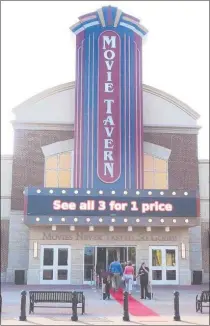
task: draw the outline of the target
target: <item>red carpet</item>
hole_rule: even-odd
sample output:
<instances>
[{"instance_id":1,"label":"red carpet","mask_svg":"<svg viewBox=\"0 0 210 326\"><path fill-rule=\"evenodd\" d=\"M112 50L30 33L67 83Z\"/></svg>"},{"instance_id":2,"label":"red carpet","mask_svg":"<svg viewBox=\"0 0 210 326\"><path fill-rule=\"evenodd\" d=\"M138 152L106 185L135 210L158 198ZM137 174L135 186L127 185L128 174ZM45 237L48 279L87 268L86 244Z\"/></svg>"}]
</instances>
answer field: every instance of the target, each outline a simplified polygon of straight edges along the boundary
<instances>
[{"instance_id":1,"label":"red carpet","mask_svg":"<svg viewBox=\"0 0 210 326\"><path fill-rule=\"evenodd\" d=\"M151 309L146 306L142 303L138 301L130 295L129 298L128 307L129 305L129 313L134 316L159 316L158 314ZM119 291L115 292L112 290L110 290L110 293L115 300L120 304L123 306L123 291L121 288Z\"/></svg>"}]
</instances>

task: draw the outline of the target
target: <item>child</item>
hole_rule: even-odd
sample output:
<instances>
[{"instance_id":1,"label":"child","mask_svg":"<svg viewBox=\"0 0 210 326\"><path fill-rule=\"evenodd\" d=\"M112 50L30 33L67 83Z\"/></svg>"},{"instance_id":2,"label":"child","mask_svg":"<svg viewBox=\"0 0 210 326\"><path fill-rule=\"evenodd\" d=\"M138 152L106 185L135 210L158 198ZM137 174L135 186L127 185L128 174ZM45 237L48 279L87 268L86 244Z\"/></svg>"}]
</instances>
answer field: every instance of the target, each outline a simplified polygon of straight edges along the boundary
<instances>
[{"instance_id":1,"label":"child","mask_svg":"<svg viewBox=\"0 0 210 326\"><path fill-rule=\"evenodd\" d=\"M110 300L110 296L111 280L110 275L108 275L104 277L103 280L103 285L102 283L103 291L103 299L104 301L107 297L109 301Z\"/></svg>"}]
</instances>

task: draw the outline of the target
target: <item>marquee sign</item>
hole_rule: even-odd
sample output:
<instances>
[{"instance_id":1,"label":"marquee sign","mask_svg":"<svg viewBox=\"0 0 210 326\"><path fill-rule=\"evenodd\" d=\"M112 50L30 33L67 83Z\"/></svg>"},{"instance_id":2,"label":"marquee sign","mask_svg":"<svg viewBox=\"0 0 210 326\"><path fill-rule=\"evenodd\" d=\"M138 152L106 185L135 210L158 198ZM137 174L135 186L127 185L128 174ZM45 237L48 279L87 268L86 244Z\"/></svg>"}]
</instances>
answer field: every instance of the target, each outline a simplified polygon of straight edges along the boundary
<instances>
[{"instance_id":1,"label":"marquee sign","mask_svg":"<svg viewBox=\"0 0 210 326\"><path fill-rule=\"evenodd\" d=\"M198 217L198 212L197 199L195 195L185 196L162 196L158 195L150 196L144 194L140 196L95 195L62 195L52 194L50 195L45 193L35 194L30 193L27 197L27 204L26 215L35 216L99 216L146 217Z\"/></svg>"},{"instance_id":2,"label":"marquee sign","mask_svg":"<svg viewBox=\"0 0 210 326\"><path fill-rule=\"evenodd\" d=\"M74 161L74 187L81 189L109 189L110 185L117 189L143 189L143 118L142 95L142 39L147 32L138 19L122 12L117 8L109 6L88 14L79 17L79 22L70 28L76 34L76 77L75 100L75 138Z\"/></svg>"}]
</instances>

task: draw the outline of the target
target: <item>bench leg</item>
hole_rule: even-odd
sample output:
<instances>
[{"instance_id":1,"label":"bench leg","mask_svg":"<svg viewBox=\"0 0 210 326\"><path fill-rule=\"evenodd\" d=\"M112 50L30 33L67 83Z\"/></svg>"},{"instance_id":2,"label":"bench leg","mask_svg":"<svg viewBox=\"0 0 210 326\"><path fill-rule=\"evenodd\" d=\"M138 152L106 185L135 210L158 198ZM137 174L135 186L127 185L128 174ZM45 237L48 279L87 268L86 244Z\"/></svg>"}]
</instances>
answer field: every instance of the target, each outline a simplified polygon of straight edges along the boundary
<instances>
[{"instance_id":1,"label":"bench leg","mask_svg":"<svg viewBox=\"0 0 210 326\"><path fill-rule=\"evenodd\" d=\"M202 301L200 304L200 312L202 313L203 308L202 305Z\"/></svg>"},{"instance_id":2,"label":"bench leg","mask_svg":"<svg viewBox=\"0 0 210 326\"><path fill-rule=\"evenodd\" d=\"M32 302L30 302L29 309L29 314L34 313L34 303Z\"/></svg>"}]
</instances>

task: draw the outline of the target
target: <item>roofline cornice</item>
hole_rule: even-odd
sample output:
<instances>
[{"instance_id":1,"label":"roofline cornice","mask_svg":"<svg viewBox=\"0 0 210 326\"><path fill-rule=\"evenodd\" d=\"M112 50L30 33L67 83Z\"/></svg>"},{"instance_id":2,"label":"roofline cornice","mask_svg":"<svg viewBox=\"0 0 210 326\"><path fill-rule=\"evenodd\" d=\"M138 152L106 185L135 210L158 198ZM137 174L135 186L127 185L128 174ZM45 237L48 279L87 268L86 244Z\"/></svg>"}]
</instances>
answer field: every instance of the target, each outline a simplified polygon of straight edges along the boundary
<instances>
[{"instance_id":1,"label":"roofline cornice","mask_svg":"<svg viewBox=\"0 0 210 326\"><path fill-rule=\"evenodd\" d=\"M200 118L200 115L185 103L179 100L173 96L163 91L151 86L143 84L143 91L151 94L161 98L173 104L178 107L185 112L194 119L196 120ZM44 99L57 93L69 90L75 88L75 82L73 81L74 82L70 82L63 84L47 89L40 93L39 93L25 101L20 104L12 109L12 111L14 114L17 109L21 107L25 107L36 103Z\"/></svg>"}]
</instances>

